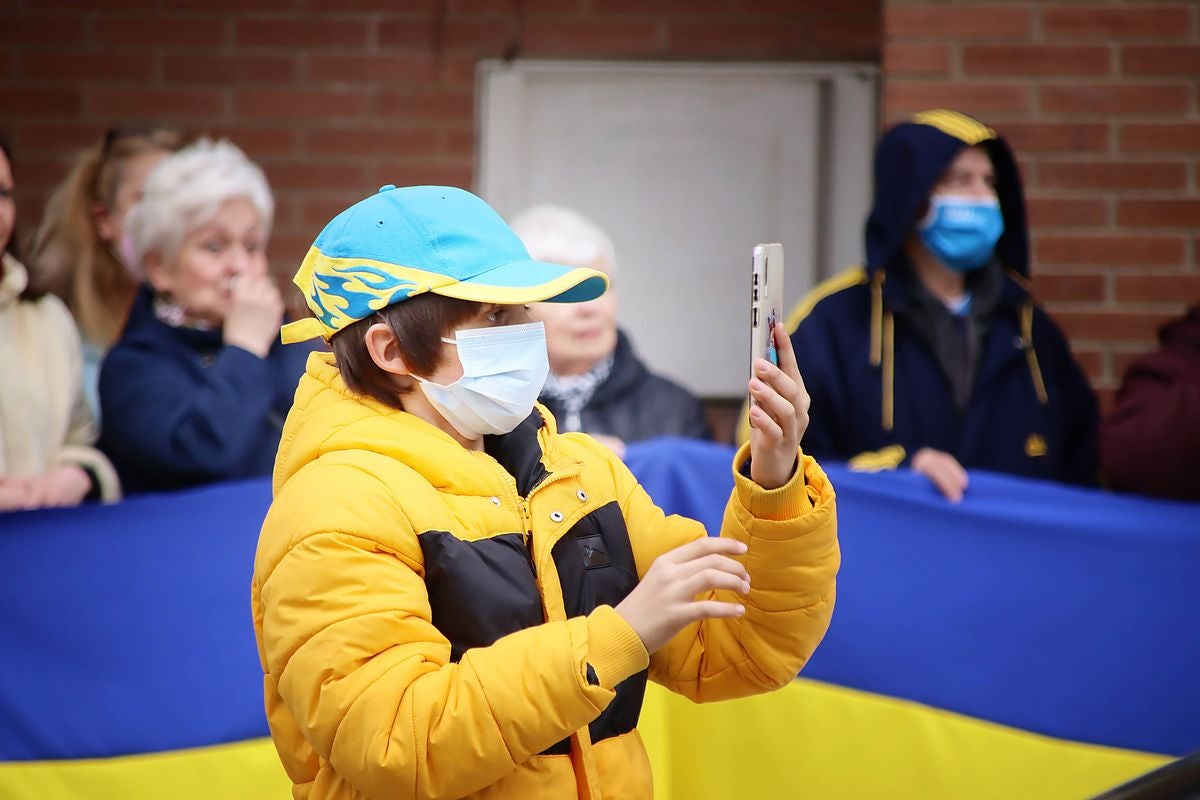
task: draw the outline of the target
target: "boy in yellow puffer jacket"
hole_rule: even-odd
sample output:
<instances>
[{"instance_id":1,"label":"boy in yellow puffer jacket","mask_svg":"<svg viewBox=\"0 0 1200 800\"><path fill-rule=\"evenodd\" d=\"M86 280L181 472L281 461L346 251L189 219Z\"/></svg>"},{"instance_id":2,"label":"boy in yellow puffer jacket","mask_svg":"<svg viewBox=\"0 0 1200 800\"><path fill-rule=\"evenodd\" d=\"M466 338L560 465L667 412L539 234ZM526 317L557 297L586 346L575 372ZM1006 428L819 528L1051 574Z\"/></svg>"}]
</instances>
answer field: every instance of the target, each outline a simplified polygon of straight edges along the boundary
<instances>
[{"instance_id":1,"label":"boy in yellow puffer jacket","mask_svg":"<svg viewBox=\"0 0 1200 800\"><path fill-rule=\"evenodd\" d=\"M334 353L312 355L284 429L274 474L274 500L261 531L251 597L270 727L296 798L643 798L652 796L650 767L636 727L647 678L700 702L767 692L791 681L821 640L831 616L838 559L834 492L819 466L799 450L809 403L784 328L774 331L781 367L755 363L751 440L735 456L735 482L718 539L707 537L700 523L662 514L615 455L584 434L558 434L552 416L535 402L548 370L544 330L525 312L525 302L584 302L606 291L603 273L531 260L512 230L482 200L457 188L389 186L338 215L316 239L295 278L315 316L284 328L285 342L324 336Z\"/></svg>"}]
</instances>

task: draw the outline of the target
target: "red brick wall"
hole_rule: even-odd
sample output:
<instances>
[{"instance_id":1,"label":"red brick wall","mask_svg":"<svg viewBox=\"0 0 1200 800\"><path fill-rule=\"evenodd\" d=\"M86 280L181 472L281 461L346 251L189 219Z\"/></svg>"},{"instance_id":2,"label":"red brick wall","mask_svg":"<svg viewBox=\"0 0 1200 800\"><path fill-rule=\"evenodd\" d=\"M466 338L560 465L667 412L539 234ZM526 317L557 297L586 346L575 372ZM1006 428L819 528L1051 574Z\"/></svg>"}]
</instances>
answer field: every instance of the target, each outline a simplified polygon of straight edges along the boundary
<instances>
[{"instance_id":1,"label":"red brick wall","mask_svg":"<svg viewBox=\"0 0 1200 800\"><path fill-rule=\"evenodd\" d=\"M478 59L513 54L523 57L731 60L878 60L882 41L885 120L939 104L979 115L1008 136L1022 157L1034 226L1036 291L1071 336L1081 361L1106 395L1132 356L1152 345L1155 327L1200 296L1200 6L1175 0L884 0L790 0L105 0L5 0L0 3L0 124L16 146L19 215L27 234L73 153L114 123L155 122L232 137L265 166L280 201L272 261L289 271L323 223L336 211L384 182L470 184L474 168L474 68Z\"/></svg>"},{"instance_id":2,"label":"red brick wall","mask_svg":"<svg viewBox=\"0 0 1200 800\"><path fill-rule=\"evenodd\" d=\"M1018 152L1028 191L1034 238L1035 292L1068 333L1078 357L1107 402L1130 358L1152 346L1157 326L1200 299L1200 3L1135 0L954 1L886 0L884 11L884 112L890 121L926 107L944 106L975 114L1005 134Z\"/></svg>"},{"instance_id":3,"label":"red brick wall","mask_svg":"<svg viewBox=\"0 0 1200 800\"><path fill-rule=\"evenodd\" d=\"M289 273L323 224L338 211L384 183L434 182L470 186L474 167L474 72L477 59L511 54L524 57L731 60L879 60L880 0L657 0L134 0L0 0L0 125L16 146L19 215L28 234L50 189L64 173L74 150L95 141L108 126L132 122L156 122L230 137L264 165L279 200L272 262Z\"/></svg>"}]
</instances>

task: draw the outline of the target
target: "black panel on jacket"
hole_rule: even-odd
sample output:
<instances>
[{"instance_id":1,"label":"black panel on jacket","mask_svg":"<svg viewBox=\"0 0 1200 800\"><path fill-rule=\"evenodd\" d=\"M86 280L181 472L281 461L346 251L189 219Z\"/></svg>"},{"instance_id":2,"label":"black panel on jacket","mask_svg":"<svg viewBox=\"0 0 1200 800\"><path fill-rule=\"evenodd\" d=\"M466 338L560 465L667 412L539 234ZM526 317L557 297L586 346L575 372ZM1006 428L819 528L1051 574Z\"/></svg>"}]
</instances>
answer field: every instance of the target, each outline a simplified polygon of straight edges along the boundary
<instances>
[{"instance_id":1,"label":"black panel on jacket","mask_svg":"<svg viewBox=\"0 0 1200 800\"><path fill-rule=\"evenodd\" d=\"M428 531L419 535L425 563L425 579L434 625L451 643L451 662L458 662L467 649L491 645L505 635L541 624L546 620L530 557L522 533L507 533L476 541L463 541L446 532Z\"/></svg>"},{"instance_id":2,"label":"black panel on jacket","mask_svg":"<svg viewBox=\"0 0 1200 800\"><path fill-rule=\"evenodd\" d=\"M549 475L541 460L542 452L536 435L545 422L536 409L512 431L506 434L484 436L484 451L494 458L515 480L519 493L523 497L527 497L530 491Z\"/></svg>"},{"instance_id":3,"label":"black panel on jacket","mask_svg":"<svg viewBox=\"0 0 1200 800\"><path fill-rule=\"evenodd\" d=\"M569 535L563 537L551 551L563 590L565 611L568 618L586 615L600 605L616 606L638 583L636 566L623 515L618 504L614 501L590 513L574 525ZM630 732L637 726L648 672L644 670L616 686L616 697L588 727L593 742Z\"/></svg>"},{"instance_id":4,"label":"black panel on jacket","mask_svg":"<svg viewBox=\"0 0 1200 800\"><path fill-rule=\"evenodd\" d=\"M508 634L546 621L532 561L522 533L505 533L472 542L461 541L448 532L428 531L419 535L425 562L425 578L434 624L451 642L451 660L457 663L468 648L487 646ZM561 584L566 618L584 617L600 605L617 605L637 584L637 571L625 521L619 505L614 501L589 513L555 544L551 553ZM515 478L519 492L524 498L548 476L537 435L544 421L536 411L509 434L484 437L485 451ZM588 726L593 742L632 731L637 725L648 673L643 671L618 684L613 702ZM569 736L543 751L542 755L568 755L572 750Z\"/></svg>"}]
</instances>

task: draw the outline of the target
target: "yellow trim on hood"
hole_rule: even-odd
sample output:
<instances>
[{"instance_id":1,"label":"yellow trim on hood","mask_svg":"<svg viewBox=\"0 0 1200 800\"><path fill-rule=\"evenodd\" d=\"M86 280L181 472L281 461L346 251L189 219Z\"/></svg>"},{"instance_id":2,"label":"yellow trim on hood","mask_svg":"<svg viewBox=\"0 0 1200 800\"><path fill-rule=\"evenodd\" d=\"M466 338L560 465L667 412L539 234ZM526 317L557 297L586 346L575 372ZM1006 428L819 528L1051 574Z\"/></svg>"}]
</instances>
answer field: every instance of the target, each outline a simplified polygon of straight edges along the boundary
<instances>
[{"instance_id":1,"label":"yellow trim on hood","mask_svg":"<svg viewBox=\"0 0 1200 800\"><path fill-rule=\"evenodd\" d=\"M985 141L998 138L994 130L974 119L958 112L945 109L937 109L917 113L911 118L914 123L931 126L972 146L977 145Z\"/></svg>"}]
</instances>

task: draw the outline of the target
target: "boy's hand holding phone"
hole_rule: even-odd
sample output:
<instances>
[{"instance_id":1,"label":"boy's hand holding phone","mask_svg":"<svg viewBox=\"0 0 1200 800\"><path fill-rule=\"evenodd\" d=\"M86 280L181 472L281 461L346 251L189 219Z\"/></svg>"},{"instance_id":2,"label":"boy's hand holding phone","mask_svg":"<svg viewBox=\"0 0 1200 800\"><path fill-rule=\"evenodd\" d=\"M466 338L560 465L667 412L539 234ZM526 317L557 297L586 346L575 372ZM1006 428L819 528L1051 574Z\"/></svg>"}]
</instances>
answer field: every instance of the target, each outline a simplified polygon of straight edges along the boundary
<instances>
[{"instance_id":1,"label":"boy's hand holding phone","mask_svg":"<svg viewBox=\"0 0 1200 800\"><path fill-rule=\"evenodd\" d=\"M783 324L776 324L771 332L780 364L775 366L765 359L756 359L748 386L749 394L754 400L750 408L751 479L765 489L776 489L789 481L796 466L799 443L808 426L810 399L799 371L790 339Z\"/></svg>"}]
</instances>

